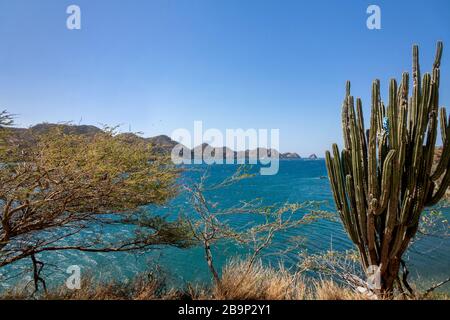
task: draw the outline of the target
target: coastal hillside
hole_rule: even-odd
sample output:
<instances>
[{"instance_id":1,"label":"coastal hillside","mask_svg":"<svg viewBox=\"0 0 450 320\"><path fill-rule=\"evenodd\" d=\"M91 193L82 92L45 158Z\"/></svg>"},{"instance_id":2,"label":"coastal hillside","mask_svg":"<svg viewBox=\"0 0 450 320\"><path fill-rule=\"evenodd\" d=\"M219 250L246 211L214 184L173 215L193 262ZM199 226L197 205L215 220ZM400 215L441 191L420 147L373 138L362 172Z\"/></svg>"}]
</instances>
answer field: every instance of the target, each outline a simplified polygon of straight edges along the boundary
<instances>
[{"instance_id":1,"label":"coastal hillside","mask_svg":"<svg viewBox=\"0 0 450 320\"><path fill-rule=\"evenodd\" d=\"M60 128L64 133L71 134L76 134L92 136L103 131L96 126L88 125L57 124L47 123L43 123L27 128L9 128L11 133L9 139L19 145L25 145L34 143L36 139L39 135L47 134L56 128ZM269 157L275 157L277 154L280 159L288 159L292 160L301 159L298 153L293 152L279 153L279 151L271 149L258 148L253 150L238 151L234 151L226 147L217 147L210 153L214 156L219 153L224 160L228 155L236 159L256 159L259 155L263 158L266 154ZM166 135L162 135L146 138L134 133L121 133L117 135L131 143L139 141L147 143L156 148L157 151L164 153L170 153L178 143ZM209 145L205 143L192 149L188 155L194 158L198 158ZM311 159L318 159L314 154L314 158L308 157Z\"/></svg>"}]
</instances>

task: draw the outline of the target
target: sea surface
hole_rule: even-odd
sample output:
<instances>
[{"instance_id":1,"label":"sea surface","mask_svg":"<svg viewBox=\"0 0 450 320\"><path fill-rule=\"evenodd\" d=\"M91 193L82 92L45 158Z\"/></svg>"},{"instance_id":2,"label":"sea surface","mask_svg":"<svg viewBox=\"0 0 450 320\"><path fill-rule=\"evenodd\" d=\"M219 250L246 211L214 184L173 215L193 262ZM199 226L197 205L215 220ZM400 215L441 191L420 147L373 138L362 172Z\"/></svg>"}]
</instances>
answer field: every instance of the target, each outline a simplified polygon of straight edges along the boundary
<instances>
[{"instance_id":1,"label":"sea surface","mask_svg":"<svg viewBox=\"0 0 450 320\"><path fill-rule=\"evenodd\" d=\"M173 285L184 285L188 283L208 283L211 279L204 257L204 251L200 246L188 249L163 248L142 254L116 253L85 253L73 251L51 253L40 257L45 263L44 276L51 285L62 285L68 276L66 269L72 265L79 265L83 274L89 274L102 280L115 279L126 280L150 268L159 267ZM256 175L236 182L228 186L206 192L205 196L219 208L229 208L242 202L258 198L265 205L282 205L286 203L302 203L306 201L320 201L320 209L331 212L335 210L324 160L318 160L281 160L278 174L271 176L261 176L257 166L249 169ZM271 246L263 252L264 263L276 265L280 262L280 252L292 246L292 237L299 237L298 248L283 255L283 263L294 269L299 260L299 252L318 253L331 250L343 251L353 249L352 243L344 232L340 222L322 219L293 230L284 231L276 235ZM437 236L427 236L416 241L410 249L405 260L410 270L410 277L419 281L423 286L446 279L450 273L450 239ZM187 166L179 183L189 184L193 181L198 181L199 177L207 174L206 185L217 184L236 173L237 165ZM0 271L0 288L6 288L14 284L24 285L29 279L30 261L23 261ZM187 195L183 192L163 208L150 206L145 209L155 214L166 216L170 219L176 218L180 213L192 215L192 208ZM234 256L244 256L248 254L247 248L227 243L219 242L212 246L215 263L218 269ZM256 221L255 216L242 214L230 217L229 223L238 229ZM125 229L116 229L109 234L111 238L130 231ZM441 209L446 218L450 218L450 210L446 208Z\"/></svg>"}]
</instances>

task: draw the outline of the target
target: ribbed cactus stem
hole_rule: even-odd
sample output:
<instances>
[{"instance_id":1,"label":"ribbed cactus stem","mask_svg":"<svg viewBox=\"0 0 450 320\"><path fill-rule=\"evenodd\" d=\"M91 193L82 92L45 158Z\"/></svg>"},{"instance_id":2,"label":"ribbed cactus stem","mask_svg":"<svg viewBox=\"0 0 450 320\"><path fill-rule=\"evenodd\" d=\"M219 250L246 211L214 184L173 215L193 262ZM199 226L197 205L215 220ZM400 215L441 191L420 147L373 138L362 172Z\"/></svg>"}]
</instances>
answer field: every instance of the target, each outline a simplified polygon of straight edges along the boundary
<instances>
[{"instance_id":1,"label":"ribbed cactus stem","mask_svg":"<svg viewBox=\"0 0 450 320\"><path fill-rule=\"evenodd\" d=\"M341 153L335 143L332 152L326 152L326 163L335 202L346 231L359 250L363 267L367 270L370 265L380 267L382 282L382 291L391 291L398 276L401 258L418 229L419 220L424 207L436 204L444 195L450 183L450 121L444 108L439 109L440 66L443 48L442 42L438 42L432 73L425 73L421 79L418 47L413 45L412 84L411 96L409 96L409 73L403 73L399 86L394 78L390 82L387 109L381 99L379 79L373 82L372 89L370 128L365 130L361 99L354 99L350 91L350 83L347 81L345 98L342 109L342 122L344 141L344 148ZM437 165L433 166L438 129L442 140L442 154Z\"/></svg>"}]
</instances>

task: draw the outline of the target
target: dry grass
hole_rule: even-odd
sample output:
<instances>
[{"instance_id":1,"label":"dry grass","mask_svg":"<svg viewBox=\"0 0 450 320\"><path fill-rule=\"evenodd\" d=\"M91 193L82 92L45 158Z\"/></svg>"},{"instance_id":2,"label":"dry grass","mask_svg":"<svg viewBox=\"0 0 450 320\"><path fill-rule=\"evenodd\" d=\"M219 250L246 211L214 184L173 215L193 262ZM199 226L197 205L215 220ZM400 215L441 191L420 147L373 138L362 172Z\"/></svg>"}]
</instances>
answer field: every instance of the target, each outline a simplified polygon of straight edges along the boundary
<instances>
[{"instance_id":1,"label":"dry grass","mask_svg":"<svg viewBox=\"0 0 450 320\"><path fill-rule=\"evenodd\" d=\"M221 280L221 287L215 286L213 290L212 298L228 300L232 299L239 300L365 300L370 298L367 296L342 287L331 281L315 281L308 286L303 276L298 273L291 273L282 266L277 269L266 267L259 262L249 266L248 261L233 261L224 268Z\"/></svg>"},{"instance_id":2,"label":"dry grass","mask_svg":"<svg viewBox=\"0 0 450 320\"><path fill-rule=\"evenodd\" d=\"M298 273L293 273L281 266L277 269L264 266L260 261L250 265L246 260L234 260L226 265L222 272L221 282L220 286L206 287L188 285L186 289L180 290L167 288L165 277L160 274L149 273L138 277L133 281L128 283L100 283L91 277L85 277L80 290L69 290L65 287L61 287L50 290L47 294L32 295L30 291L24 291L12 290L1 295L0 299L32 299L55 300L184 300L203 300L207 299L220 300L368 300L372 297L354 291L329 280L308 280ZM423 299L449 299L448 294L433 293Z\"/></svg>"},{"instance_id":3,"label":"dry grass","mask_svg":"<svg viewBox=\"0 0 450 320\"><path fill-rule=\"evenodd\" d=\"M160 299L169 300L182 298L182 293L175 290L166 288L165 278L161 276L149 273L136 277L133 281L128 283L118 282L100 282L89 276L84 277L81 284L81 289L77 290L70 290L63 286L51 289L46 293L33 294L30 289L24 290L13 289L3 293L0 299L11 300L39 299L44 300L156 300Z\"/></svg>"},{"instance_id":4,"label":"dry grass","mask_svg":"<svg viewBox=\"0 0 450 320\"><path fill-rule=\"evenodd\" d=\"M376 295L357 292L349 287L342 286L335 282L330 280L317 280L305 279L300 273L293 273L281 266L277 269L264 266L260 261L250 266L248 261L234 260L223 269L220 286L214 286L210 295L202 298L222 300L370 300L377 299ZM416 300L429 299L440 299L449 300L448 294L438 293L433 293L426 297L419 295L415 298L399 294L392 299L412 299Z\"/></svg>"},{"instance_id":5,"label":"dry grass","mask_svg":"<svg viewBox=\"0 0 450 320\"><path fill-rule=\"evenodd\" d=\"M361 294L354 291L348 288L345 288L339 285L332 281L316 281L314 284L310 294L310 299L317 300L370 300L370 298L366 295Z\"/></svg>"},{"instance_id":6,"label":"dry grass","mask_svg":"<svg viewBox=\"0 0 450 320\"><path fill-rule=\"evenodd\" d=\"M293 299L298 300L306 298L306 287L302 278L299 274L291 273L282 267L277 270L265 267L260 262L254 263L251 267L247 261L233 261L224 268L222 275L220 287L216 286L213 289L213 298L228 300L232 299L237 300L289 300Z\"/></svg>"}]
</instances>

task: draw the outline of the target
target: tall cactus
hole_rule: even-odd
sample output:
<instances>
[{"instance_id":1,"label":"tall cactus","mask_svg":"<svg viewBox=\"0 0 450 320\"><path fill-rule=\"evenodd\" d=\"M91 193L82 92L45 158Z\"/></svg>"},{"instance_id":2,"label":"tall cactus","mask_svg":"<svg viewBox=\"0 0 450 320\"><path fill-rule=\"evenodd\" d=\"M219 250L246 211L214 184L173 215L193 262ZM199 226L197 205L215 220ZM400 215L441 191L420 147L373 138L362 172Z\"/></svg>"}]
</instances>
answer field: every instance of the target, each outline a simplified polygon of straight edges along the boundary
<instances>
[{"instance_id":1,"label":"tall cactus","mask_svg":"<svg viewBox=\"0 0 450 320\"><path fill-rule=\"evenodd\" d=\"M346 231L359 250L363 267L367 274L377 270L380 276L382 293L392 293L395 283L400 283L399 272L403 254L417 231L421 214L424 208L435 204L442 198L450 183L450 116L448 120L445 108L439 109L439 94L440 64L443 47L442 42L438 42L436 55L431 74L426 73L421 80L419 64L419 51L417 46L413 46L412 94L409 98L409 73L403 73L400 85L394 79L390 80L388 105L387 109L380 98L380 80L373 81L372 91L370 129L365 131L361 100L356 98L356 111L354 98L350 93L350 83L347 81L347 88L342 110L342 122L344 142L344 148L341 153L335 143L332 148L332 153L326 151L326 164L336 206ZM440 120L440 129L443 145L442 156L437 166L432 168L438 127L438 116Z\"/></svg>"}]
</instances>

